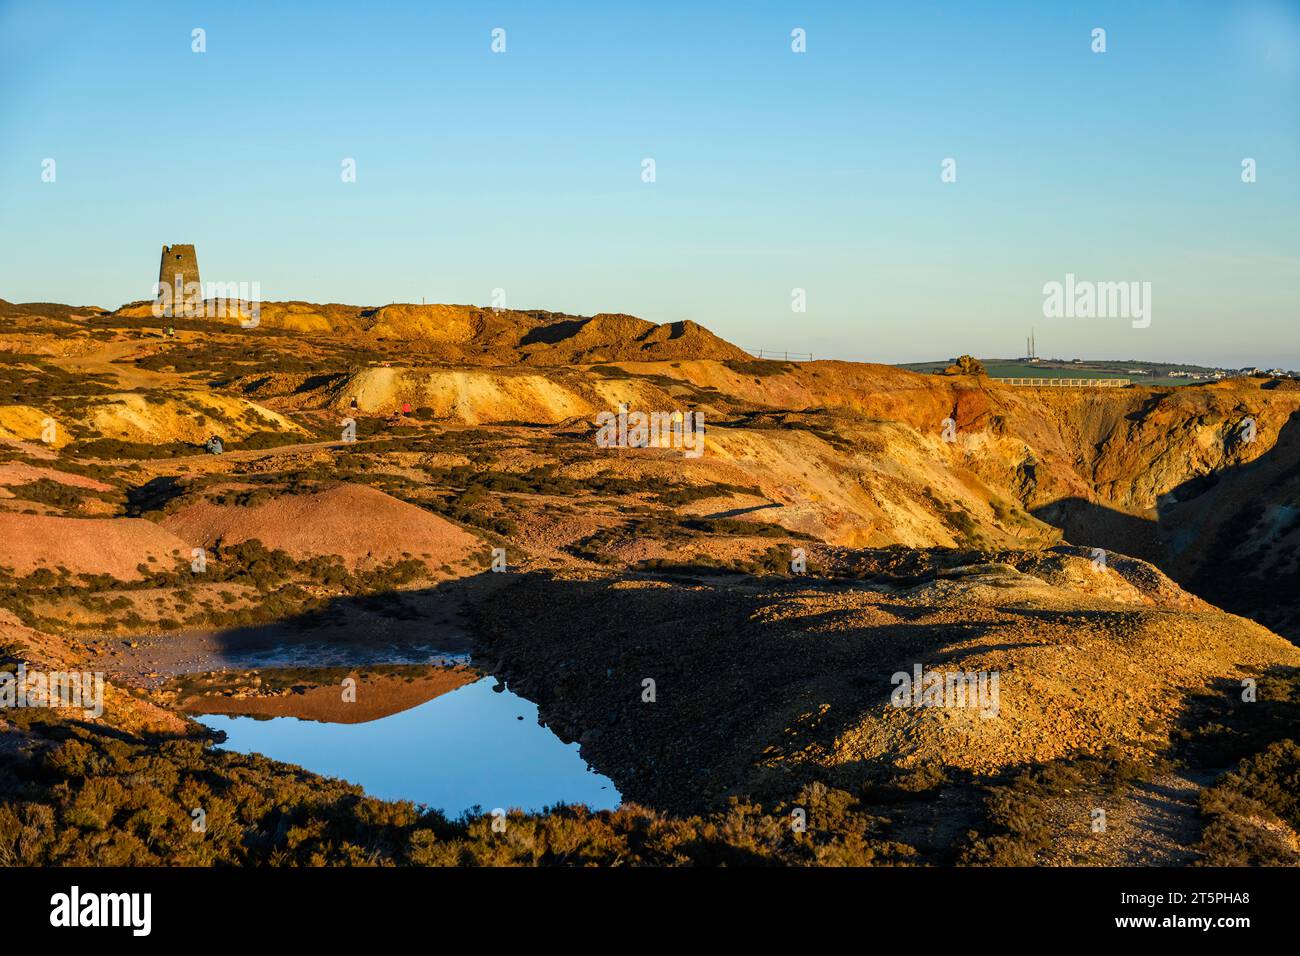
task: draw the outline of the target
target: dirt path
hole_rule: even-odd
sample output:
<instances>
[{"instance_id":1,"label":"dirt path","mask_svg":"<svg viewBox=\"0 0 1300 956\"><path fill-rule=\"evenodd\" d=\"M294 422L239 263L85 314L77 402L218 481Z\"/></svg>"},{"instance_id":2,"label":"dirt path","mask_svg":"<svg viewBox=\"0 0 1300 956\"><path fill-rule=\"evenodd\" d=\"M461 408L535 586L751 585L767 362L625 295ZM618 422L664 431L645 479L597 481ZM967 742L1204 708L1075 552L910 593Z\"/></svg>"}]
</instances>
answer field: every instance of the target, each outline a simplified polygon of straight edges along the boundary
<instances>
[{"instance_id":1,"label":"dirt path","mask_svg":"<svg viewBox=\"0 0 1300 956\"><path fill-rule=\"evenodd\" d=\"M1176 771L1134 788L1126 798L1132 810L1128 818L1129 830L1124 841L1120 863L1127 865L1143 865L1178 866L1190 864L1196 857L1193 847L1200 838L1202 823L1198 810L1199 793L1213 778L1212 774L1183 771Z\"/></svg>"},{"instance_id":2,"label":"dirt path","mask_svg":"<svg viewBox=\"0 0 1300 956\"><path fill-rule=\"evenodd\" d=\"M1042 864L1060 866L1185 866L1195 860L1194 846L1199 839L1202 825L1198 810L1200 790L1213 779L1213 773L1180 771L1168 773L1131 788L1117 800L1063 797L1054 803L1049 815L1049 824L1059 835ZM1105 812L1105 830L1093 831L1093 813L1099 809Z\"/></svg>"},{"instance_id":3,"label":"dirt path","mask_svg":"<svg viewBox=\"0 0 1300 956\"><path fill-rule=\"evenodd\" d=\"M143 353L162 343L145 340L127 340L108 343L102 348L79 355L48 359L50 363L68 371L91 375L113 376L126 392L142 388L164 388L187 384L192 385L187 376L174 372L159 372L141 368L131 363L119 363L121 359L135 356L136 352Z\"/></svg>"}]
</instances>

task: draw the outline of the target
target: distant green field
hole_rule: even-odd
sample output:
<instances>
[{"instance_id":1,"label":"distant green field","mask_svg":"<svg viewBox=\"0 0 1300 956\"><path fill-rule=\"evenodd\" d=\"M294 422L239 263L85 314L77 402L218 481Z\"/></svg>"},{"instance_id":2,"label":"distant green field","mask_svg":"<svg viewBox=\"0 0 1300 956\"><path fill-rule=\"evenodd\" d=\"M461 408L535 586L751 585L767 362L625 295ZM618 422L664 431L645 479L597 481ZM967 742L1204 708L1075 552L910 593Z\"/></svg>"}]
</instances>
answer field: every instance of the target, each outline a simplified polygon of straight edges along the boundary
<instances>
[{"instance_id":1,"label":"distant green field","mask_svg":"<svg viewBox=\"0 0 1300 956\"><path fill-rule=\"evenodd\" d=\"M1168 372L1178 370L1207 373L1212 370L1193 365L1128 361L1086 361L1079 364L1046 360L1036 363L1004 359L981 359L989 375L994 378L1128 378L1135 384L1166 386L1188 385L1207 381L1206 379L1170 378ZM923 373L938 372L952 363L949 359L929 362L903 364L899 367ZM1146 370L1144 374L1134 370Z\"/></svg>"}]
</instances>

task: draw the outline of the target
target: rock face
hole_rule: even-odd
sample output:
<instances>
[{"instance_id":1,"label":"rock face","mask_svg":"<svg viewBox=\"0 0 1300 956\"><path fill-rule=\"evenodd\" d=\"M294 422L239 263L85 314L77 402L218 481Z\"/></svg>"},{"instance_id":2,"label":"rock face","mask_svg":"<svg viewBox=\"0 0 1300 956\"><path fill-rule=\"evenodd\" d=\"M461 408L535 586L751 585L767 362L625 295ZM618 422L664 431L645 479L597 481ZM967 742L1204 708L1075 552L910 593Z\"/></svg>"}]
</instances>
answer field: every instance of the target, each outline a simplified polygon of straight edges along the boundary
<instances>
[{"instance_id":1,"label":"rock face","mask_svg":"<svg viewBox=\"0 0 1300 956\"><path fill-rule=\"evenodd\" d=\"M371 368L350 376L333 390L332 405L341 415L353 410L365 414L391 414L408 404L415 408L430 408L435 418L474 424L498 421L528 421L555 423L592 412L595 407L569 384L550 376L535 373L492 368L449 369Z\"/></svg>"},{"instance_id":2,"label":"rock face","mask_svg":"<svg viewBox=\"0 0 1300 956\"><path fill-rule=\"evenodd\" d=\"M48 446L58 447L68 442L69 438L66 429L62 427L60 422L44 410L24 405L0 405L0 439L10 439L20 441L39 442Z\"/></svg>"},{"instance_id":3,"label":"rock face","mask_svg":"<svg viewBox=\"0 0 1300 956\"><path fill-rule=\"evenodd\" d=\"M240 440L258 432L272 432L301 436L305 434L302 428L285 417L246 400L208 391L185 389L153 394L135 392L106 395L92 402L87 409L86 423L95 433L107 438L151 444L174 442L201 443L217 431L228 440Z\"/></svg>"},{"instance_id":4,"label":"rock face","mask_svg":"<svg viewBox=\"0 0 1300 956\"><path fill-rule=\"evenodd\" d=\"M976 375L926 376L887 366L825 361L805 363L687 360L668 362L622 362L615 367L503 369L420 367L369 368L309 389L299 380L277 392L266 378L249 387L251 397L273 403L283 393L300 408L326 408L337 413L389 415L406 403L431 410L433 419L465 423L522 422L553 425L628 403L633 409L701 409L709 423L706 451L700 460L676 462L681 474L761 489L771 506L753 516L845 546L1048 545L1061 540L1155 560L1185 583L1236 554L1233 574L1252 581L1295 574L1300 531L1300 442L1294 421L1300 410L1300 393L1247 380L1175 389L1016 389ZM625 455L605 467L632 474L650 461ZM948 441L944 435L944 420L956 423ZM1253 440L1242 438L1248 419Z\"/></svg>"}]
</instances>

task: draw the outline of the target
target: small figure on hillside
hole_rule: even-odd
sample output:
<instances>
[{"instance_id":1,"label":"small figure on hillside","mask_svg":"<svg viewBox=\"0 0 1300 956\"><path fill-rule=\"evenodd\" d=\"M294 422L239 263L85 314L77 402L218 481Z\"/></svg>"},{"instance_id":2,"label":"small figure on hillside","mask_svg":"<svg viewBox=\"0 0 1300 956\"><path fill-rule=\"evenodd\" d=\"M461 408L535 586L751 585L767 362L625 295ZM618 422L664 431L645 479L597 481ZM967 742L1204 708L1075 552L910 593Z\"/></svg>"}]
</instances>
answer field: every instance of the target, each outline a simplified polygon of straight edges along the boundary
<instances>
[{"instance_id":1,"label":"small figure on hillside","mask_svg":"<svg viewBox=\"0 0 1300 956\"><path fill-rule=\"evenodd\" d=\"M412 410L412 406L408 403L403 403L401 410L401 414L404 416L409 416Z\"/></svg>"},{"instance_id":2,"label":"small figure on hillside","mask_svg":"<svg viewBox=\"0 0 1300 956\"><path fill-rule=\"evenodd\" d=\"M222 454L224 450L223 442L218 436L214 435L207 440L205 446L206 453L216 455Z\"/></svg>"}]
</instances>

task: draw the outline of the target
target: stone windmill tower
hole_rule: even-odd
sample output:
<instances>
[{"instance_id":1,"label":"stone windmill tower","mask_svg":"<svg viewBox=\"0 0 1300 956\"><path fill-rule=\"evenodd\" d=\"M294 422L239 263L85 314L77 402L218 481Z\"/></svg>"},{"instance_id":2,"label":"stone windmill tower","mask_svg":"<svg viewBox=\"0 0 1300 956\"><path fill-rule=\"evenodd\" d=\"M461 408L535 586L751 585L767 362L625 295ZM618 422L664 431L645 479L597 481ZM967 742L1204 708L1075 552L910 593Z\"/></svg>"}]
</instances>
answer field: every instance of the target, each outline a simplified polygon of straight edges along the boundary
<instances>
[{"instance_id":1,"label":"stone windmill tower","mask_svg":"<svg viewBox=\"0 0 1300 956\"><path fill-rule=\"evenodd\" d=\"M177 244L169 246L163 245L162 250L158 283L170 287L173 304L179 304L185 302L187 287L192 283L197 284L201 283L195 248L192 244ZM174 307L172 312L182 311ZM202 300L201 293L198 300Z\"/></svg>"}]
</instances>

